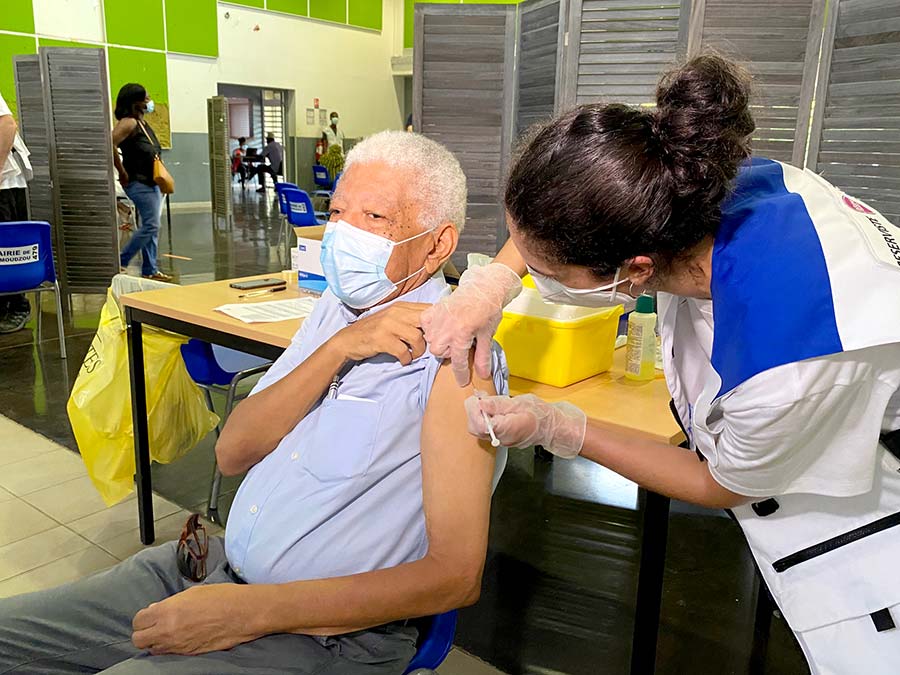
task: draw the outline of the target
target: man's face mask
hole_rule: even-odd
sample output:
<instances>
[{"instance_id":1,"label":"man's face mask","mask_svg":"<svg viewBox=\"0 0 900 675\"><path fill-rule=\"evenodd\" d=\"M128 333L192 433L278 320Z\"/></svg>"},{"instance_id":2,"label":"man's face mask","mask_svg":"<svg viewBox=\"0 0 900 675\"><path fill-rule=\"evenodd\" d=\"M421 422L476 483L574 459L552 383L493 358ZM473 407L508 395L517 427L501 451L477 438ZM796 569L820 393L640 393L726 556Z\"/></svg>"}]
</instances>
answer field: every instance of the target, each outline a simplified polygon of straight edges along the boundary
<instances>
[{"instance_id":1,"label":"man's face mask","mask_svg":"<svg viewBox=\"0 0 900 675\"><path fill-rule=\"evenodd\" d=\"M577 289L566 286L557 280L540 274L529 267L526 267L534 280L536 288L544 299L549 302L598 308L611 307L624 303L626 312L634 301L634 297L617 289L620 285L627 282L628 278L620 279L621 268L617 268L613 282L591 289Z\"/></svg>"},{"instance_id":2,"label":"man's face mask","mask_svg":"<svg viewBox=\"0 0 900 675\"><path fill-rule=\"evenodd\" d=\"M155 102L151 99L152 100L147 100L145 103L145 109L147 114L153 113L155 110Z\"/></svg>"},{"instance_id":3,"label":"man's face mask","mask_svg":"<svg viewBox=\"0 0 900 675\"><path fill-rule=\"evenodd\" d=\"M331 120L331 124L337 127L339 119L338 117L332 117Z\"/></svg>"},{"instance_id":4,"label":"man's face mask","mask_svg":"<svg viewBox=\"0 0 900 675\"><path fill-rule=\"evenodd\" d=\"M424 265L408 276L395 282L386 275L386 268L395 247L416 239L434 231L430 229L398 242L358 228L343 220L327 223L322 243L321 260L328 287L343 303L354 309L364 309L376 305L394 292L401 283L419 274L425 269Z\"/></svg>"}]
</instances>

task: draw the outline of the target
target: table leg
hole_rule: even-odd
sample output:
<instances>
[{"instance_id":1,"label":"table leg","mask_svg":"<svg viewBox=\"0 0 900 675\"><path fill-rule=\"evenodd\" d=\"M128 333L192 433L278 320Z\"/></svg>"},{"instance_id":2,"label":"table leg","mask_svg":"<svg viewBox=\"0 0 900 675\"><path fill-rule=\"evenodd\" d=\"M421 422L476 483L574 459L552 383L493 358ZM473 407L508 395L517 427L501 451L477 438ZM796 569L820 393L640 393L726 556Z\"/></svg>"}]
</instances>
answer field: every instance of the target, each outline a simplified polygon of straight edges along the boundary
<instances>
[{"instance_id":1,"label":"table leg","mask_svg":"<svg viewBox=\"0 0 900 675\"><path fill-rule=\"evenodd\" d=\"M766 672L766 665L768 645L773 614L776 608L775 604L761 576L758 572L756 576L757 592L757 598L755 614L753 641L751 651L749 670L750 675L761 675Z\"/></svg>"},{"instance_id":2,"label":"table leg","mask_svg":"<svg viewBox=\"0 0 900 675\"><path fill-rule=\"evenodd\" d=\"M640 488L639 493L639 502L642 513L642 528L640 557L630 671L631 675L648 675L655 671L656 652L659 628L667 538L669 509L670 501L668 497Z\"/></svg>"},{"instance_id":3,"label":"table leg","mask_svg":"<svg viewBox=\"0 0 900 675\"><path fill-rule=\"evenodd\" d=\"M148 419L142 334L142 324L132 318L132 310L126 306L127 335L135 452L137 499L141 542L146 545L152 544L155 538L152 496L152 484L149 447Z\"/></svg>"}]
</instances>

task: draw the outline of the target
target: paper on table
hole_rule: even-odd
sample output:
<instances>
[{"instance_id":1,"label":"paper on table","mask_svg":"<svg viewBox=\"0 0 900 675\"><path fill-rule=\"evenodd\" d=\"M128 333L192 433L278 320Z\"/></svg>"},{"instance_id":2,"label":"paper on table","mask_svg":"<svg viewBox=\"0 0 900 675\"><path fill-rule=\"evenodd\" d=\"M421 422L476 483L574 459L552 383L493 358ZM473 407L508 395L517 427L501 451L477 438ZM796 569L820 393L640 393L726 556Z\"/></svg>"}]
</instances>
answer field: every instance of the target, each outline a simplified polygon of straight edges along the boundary
<instances>
[{"instance_id":1,"label":"paper on table","mask_svg":"<svg viewBox=\"0 0 900 675\"><path fill-rule=\"evenodd\" d=\"M311 312L317 299L308 297L285 300L240 304L228 304L217 307L216 310L246 323L273 322L307 317Z\"/></svg>"}]
</instances>

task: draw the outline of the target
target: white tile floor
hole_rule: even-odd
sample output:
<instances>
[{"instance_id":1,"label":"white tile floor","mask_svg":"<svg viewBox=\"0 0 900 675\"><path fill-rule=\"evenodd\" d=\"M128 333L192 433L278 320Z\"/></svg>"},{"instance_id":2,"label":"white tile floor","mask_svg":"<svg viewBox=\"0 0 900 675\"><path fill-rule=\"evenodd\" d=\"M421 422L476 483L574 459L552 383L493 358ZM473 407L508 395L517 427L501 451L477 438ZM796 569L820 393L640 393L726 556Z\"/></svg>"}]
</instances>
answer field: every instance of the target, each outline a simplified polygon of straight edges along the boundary
<instances>
[{"instance_id":1,"label":"white tile floor","mask_svg":"<svg viewBox=\"0 0 900 675\"><path fill-rule=\"evenodd\" d=\"M0 415L0 597L40 590L72 581L109 567L141 550L134 496L108 509L93 487L79 457L63 447ZM178 537L188 513L165 499L154 495L157 543ZM502 675L500 671L455 648L439 670L440 675ZM210 525L213 535L222 531Z\"/></svg>"}]
</instances>

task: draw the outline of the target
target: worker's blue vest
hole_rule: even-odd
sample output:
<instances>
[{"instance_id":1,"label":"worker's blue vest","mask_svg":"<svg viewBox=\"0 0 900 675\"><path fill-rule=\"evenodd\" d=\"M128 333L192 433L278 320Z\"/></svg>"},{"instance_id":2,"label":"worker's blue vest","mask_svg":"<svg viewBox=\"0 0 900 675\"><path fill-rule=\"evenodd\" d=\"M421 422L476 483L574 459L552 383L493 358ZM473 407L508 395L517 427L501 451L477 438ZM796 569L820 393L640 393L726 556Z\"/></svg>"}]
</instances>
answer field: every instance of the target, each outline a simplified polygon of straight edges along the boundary
<instances>
[{"instance_id":1,"label":"worker's blue vest","mask_svg":"<svg viewBox=\"0 0 900 675\"><path fill-rule=\"evenodd\" d=\"M720 397L759 373L784 364L865 347L900 342L900 229L866 204L844 194L814 174L768 159L754 159L741 168L732 194L723 206L722 220L714 245L711 288L714 318L712 365L721 380Z\"/></svg>"}]
</instances>

